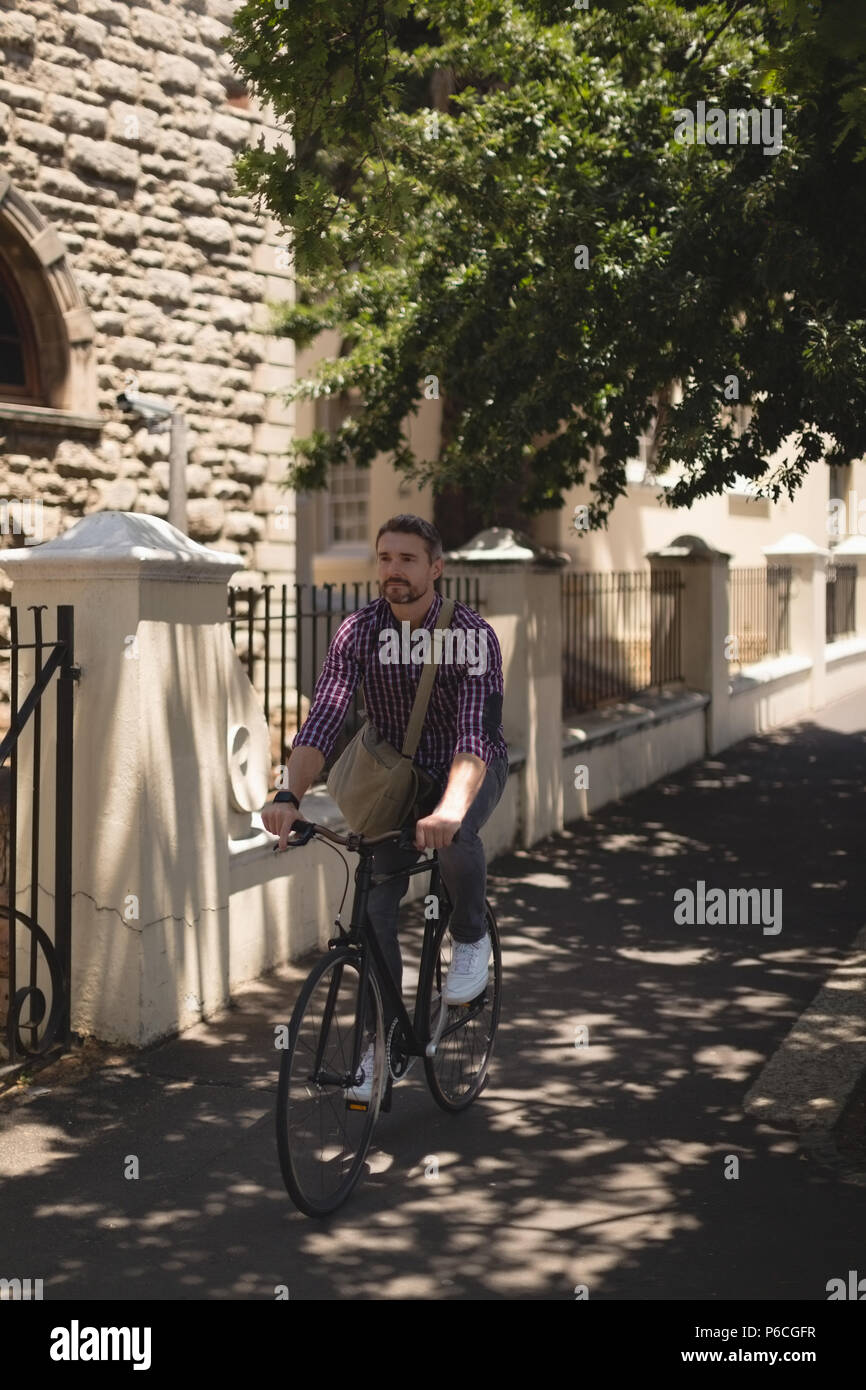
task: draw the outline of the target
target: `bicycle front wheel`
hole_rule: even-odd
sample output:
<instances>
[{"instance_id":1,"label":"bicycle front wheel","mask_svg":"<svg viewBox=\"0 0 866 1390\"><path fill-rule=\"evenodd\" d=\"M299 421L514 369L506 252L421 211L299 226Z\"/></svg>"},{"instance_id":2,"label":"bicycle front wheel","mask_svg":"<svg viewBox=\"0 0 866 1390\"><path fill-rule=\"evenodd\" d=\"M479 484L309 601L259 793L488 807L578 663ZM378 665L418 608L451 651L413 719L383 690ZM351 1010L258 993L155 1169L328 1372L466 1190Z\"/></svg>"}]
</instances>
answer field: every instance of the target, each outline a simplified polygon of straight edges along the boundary
<instances>
[{"instance_id":1,"label":"bicycle front wheel","mask_svg":"<svg viewBox=\"0 0 866 1390\"><path fill-rule=\"evenodd\" d=\"M348 1197L360 1177L379 1110L385 1079L385 1051L383 1013L379 988L372 971L368 974L361 1049L361 1059L371 1043L374 1049L372 1091L368 1102L359 1102L351 1085L354 1080L351 1071L360 984L360 962L355 951L335 949L314 967L298 999L289 1028L289 1043L281 1061L276 1114L277 1144L284 1183L295 1205L308 1216L323 1216L337 1209Z\"/></svg>"},{"instance_id":2,"label":"bicycle front wheel","mask_svg":"<svg viewBox=\"0 0 866 1390\"><path fill-rule=\"evenodd\" d=\"M441 998L442 986L451 962L452 946L447 917L438 926L434 949L434 965L429 977L426 993L426 1012L432 1038L441 1023L441 1034L433 1057L425 1057L425 1071L433 1097L443 1109L453 1112L463 1110L478 1097L487 1075L501 1004L501 954L498 930L493 912L488 902L486 906L486 924L492 948L487 983L475 998L466 1004L448 1006L443 1019Z\"/></svg>"}]
</instances>

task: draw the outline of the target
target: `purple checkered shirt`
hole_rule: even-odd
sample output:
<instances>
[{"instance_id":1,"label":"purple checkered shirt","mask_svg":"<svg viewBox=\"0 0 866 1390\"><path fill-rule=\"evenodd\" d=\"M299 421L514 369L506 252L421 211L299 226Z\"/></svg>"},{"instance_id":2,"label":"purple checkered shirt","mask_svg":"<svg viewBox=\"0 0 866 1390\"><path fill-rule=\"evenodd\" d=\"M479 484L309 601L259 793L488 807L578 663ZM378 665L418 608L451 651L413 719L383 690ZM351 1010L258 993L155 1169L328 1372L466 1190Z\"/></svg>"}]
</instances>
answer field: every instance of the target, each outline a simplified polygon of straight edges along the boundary
<instances>
[{"instance_id":1,"label":"purple checkered shirt","mask_svg":"<svg viewBox=\"0 0 866 1390\"><path fill-rule=\"evenodd\" d=\"M333 637L316 687L309 713L291 746L310 745L329 757L359 682L363 680L366 715L380 734L399 750L402 746L423 665L421 661L387 663L380 661L380 632L395 628L399 642L402 628L386 599L381 598L347 617ZM493 629L476 612L458 600L452 617L451 630L476 630L475 639L466 638L465 662L443 660L438 667L414 762L444 782L456 753L471 753L488 764L508 753L501 722L503 687L501 650ZM443 600L437 593L421 625L433 631ZM473 673L480 649L485 651L486 670ZM486 649L480 644L483 631Z\"/></svg>"}]
</instances>

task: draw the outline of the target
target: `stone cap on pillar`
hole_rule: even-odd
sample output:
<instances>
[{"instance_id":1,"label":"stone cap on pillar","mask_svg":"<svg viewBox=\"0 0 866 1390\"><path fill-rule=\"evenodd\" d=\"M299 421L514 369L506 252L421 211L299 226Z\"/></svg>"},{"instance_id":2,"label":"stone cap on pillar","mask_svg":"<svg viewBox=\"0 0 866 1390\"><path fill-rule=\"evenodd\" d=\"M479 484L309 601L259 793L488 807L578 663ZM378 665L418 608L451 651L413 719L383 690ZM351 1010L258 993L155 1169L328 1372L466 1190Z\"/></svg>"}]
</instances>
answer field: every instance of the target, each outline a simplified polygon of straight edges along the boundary
<instances>
[{"instance_id":1,"label":"stone cap on pillar","mask_svg":"<svg viewBox=\"0 0 866 1390\"><path fill-rule=\"evenodd\" d=\"M660 560L723 561L727 563L732 557L730 553L719 550L713 547L701 537L693 535L681 535L664 547L656 551L647 553L647 560Z\"/></svg>"},{"instance_id":2,"label":"stone cap on pillar","mask_svg":"<svg viewBox=\"0 0 866 1390\"><path fill-rule=\"evenodd\" d=\"M477 564L482 563L498 564L504 563L551 568L559 567L570 563L570 557L562 552L556 552L539 545L523 532L507 528L493 527L481 531L459 548L445 553L445 558L453 562Z\"/></svg>"},{"instance_id":3,"label":"stone cap on pillar","mask_svg":"<svg viewBox=\"0 0 866 1390\"><path fill-rule=\"evenodd\" d=\"M787 558L803 560L808 557L824 561L830 557L833 552L828 548L820 546L809 537L801 533L788 532L780 540L772 544L761 548L763 553L769 559L778 560L782 558Z\"/></svg>"},{"instance_id":4,"label":"stone cap on pillar","mask_svg":"<svg viewBox=\"0 0 866 1390\"><path fill-rule=\"evenodd\" d=\"M866 535L855 535L847 538L832 549L831 554L833 558L840 555L854 557L866 557Z\"/></svg>"},{"instance_id":5,"label":"stone cap on pillar","mask_svg":"<svg viewBox=\"0 0 866 1390\"><path fill-rule=\"evenodd\" d=\"M211 550L191 539L164 519L141 513L101 511L83 517L61 536L39 545L0 551L0 566L13 579L83 579L90 575L100 579L145 577L160 580L173 580L225 584L232 573L244 566L243 558L235 553Z\"/></svg>"}]
</instances>

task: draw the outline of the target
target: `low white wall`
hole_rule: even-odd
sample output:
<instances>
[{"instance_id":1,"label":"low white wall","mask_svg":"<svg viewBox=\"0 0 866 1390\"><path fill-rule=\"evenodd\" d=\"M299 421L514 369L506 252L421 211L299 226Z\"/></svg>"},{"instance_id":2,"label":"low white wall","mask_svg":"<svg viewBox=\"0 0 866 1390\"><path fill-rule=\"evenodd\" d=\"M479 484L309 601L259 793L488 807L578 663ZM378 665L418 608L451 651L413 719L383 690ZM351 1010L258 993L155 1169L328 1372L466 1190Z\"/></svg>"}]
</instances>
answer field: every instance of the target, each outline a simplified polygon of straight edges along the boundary
<instances>
[{"instance_id":1,"label":"low white wall","mask_svg":"<svg viewBox=\"0 0 866 1390\"><path fill-rule=\"evenodd\" d=\"M746 667L730 681L729 692L726 746L805 716L811 711L812 665L808 658L787 656Z\"/></svg>"},{"instance_id":2,"label":"low white wall","mask_svg":"<svg viewBox=\"0 0 866 1390\"><path fill-rule=\"evenodd\" d=\"M707 696L687 691L680 695L657 698L592 714L566 728L562 762L564 817L566 823L584 818L611 801L615 801L641 789L704 756ZM575 771L583 765L587 770L586 776ZM588 785L575 787L575 780Z\"/></svg>"},{"instance_id":3,"label":"low white wall","mask_svg":"<svg viewBox=\"0 0 866 1390\"><path fill-rule=\"evenodd\" d=\"M729 715L730 743L808 716L816 708L812 699L812 663L808 658L788 656L770 660L743 669L730 683ZM854 638L825 645L825 672L822 707L864 688L866 684L866 638Z\"/></svg>"},{"instance_id":4,"label":"low white wall","mask_svg":"<svg viewBox=\"0 0 866 1390\"><path fill-rule=\"evenodd\" d=\"M866 637L859 636L827 644L825 650L826 669L825 690L828 703L842 698L866 687Z\"/></svg>"},{"instance_id":5,"label":"low white wall","mask_svg":"<svg viewBox=\"0 0 866 1390\"><path fill-rule=\"evenodd\" d=\"M564 823L584 818L610 802L619 800L706 756L706 721L709 715L709 696L692 691L612 706L565 727L562 766ZM811 713L812 663L804 657L782 657L744 668L729 684L724 747L806 716ZM857 638L827 646L827 700L835 700L866 686L866 639Z\"/></svg>"}]
</instances>

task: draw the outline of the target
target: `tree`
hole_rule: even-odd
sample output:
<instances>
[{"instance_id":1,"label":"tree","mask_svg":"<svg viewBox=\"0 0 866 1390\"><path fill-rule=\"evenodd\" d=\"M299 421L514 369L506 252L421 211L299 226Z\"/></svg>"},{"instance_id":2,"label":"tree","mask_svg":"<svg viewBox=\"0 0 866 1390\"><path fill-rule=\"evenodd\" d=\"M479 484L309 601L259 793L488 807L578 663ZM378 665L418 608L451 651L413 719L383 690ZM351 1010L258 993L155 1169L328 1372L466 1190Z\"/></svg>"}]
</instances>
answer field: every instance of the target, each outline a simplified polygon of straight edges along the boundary
<instances>
[{"instance_id":1,"label":"tree","mask_svg":"<svg viewBox=\"0 0 866 1390\"><path fill-rule=\"evenodd\" d=\"M829 101L834 147L849 141L847 152L859 163L866 160L866 11L843 0L769 0L776 37L765 67L765 86L768 91L780 93L802 93L807 102L811 93L821 92Z\"/></svg>"},{"instance_id":2,"label":"tree","mask_svg":"<svg viewBox=\"0 0 866 1390\"><path fill-rule=\"evenodd\" d=\"M840 47L837 0L679 4L672 0L590 0L587 9L557 0L381 0L332 0L278 8L255 1L238 10L230 48L240 72L294 133L296 152L252 150L239 160L239 181L290 228L298 269L298 302L283 315L281 330L304 345L326 327L340 330L343 351L295 389L306 397L358 390L364 407L332 436L319 431L295 444L288 481L302 489L325 486L329 464L390 451L397 469L437 489L463 487L496 520L497 499L510 489L525 514L563 506L563 491L586 479L590 459L599 461L588 525L603 525L625 485L625 464L655 417L656 471L680 467L667 501L677 507L719 491L737 475L762 480L767 496L792 495L813 461L845 462L866 452L866 282L859 244L864 211L864 109L857 95L866 44L863 24L851 25ZM688 143L683 116L701 102L724 113L740 109L784 116L784 139L777 154L764 143ZM401 423L434 388L448 403L449 428L437 459L415 458ZM682 383L682 399L654 412L672 382ZM790 438L791 453L769 474L768 459Z\"/></svg>"}]
</instances>

